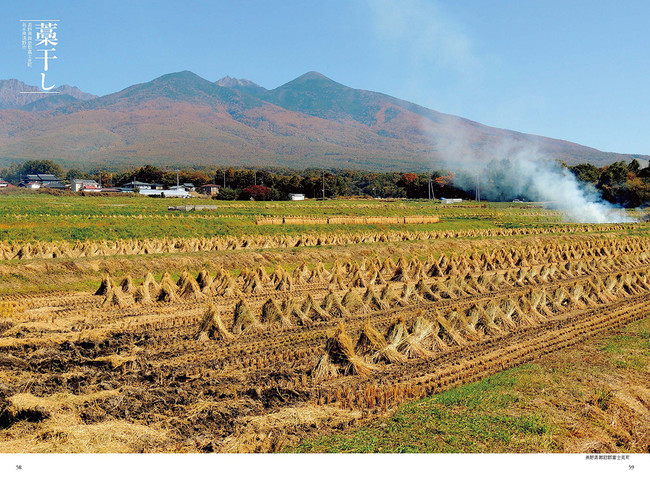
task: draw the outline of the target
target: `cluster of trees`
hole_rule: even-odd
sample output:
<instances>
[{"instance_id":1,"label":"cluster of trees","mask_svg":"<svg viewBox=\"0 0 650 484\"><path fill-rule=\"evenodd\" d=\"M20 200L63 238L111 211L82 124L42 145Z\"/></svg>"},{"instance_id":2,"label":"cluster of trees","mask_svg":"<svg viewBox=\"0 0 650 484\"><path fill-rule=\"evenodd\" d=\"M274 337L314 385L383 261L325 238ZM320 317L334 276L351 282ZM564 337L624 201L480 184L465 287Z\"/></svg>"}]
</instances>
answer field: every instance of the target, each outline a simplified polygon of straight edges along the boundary
<instances>
[{"instance_id":1,"label":"cluster of trees","mask_svg":"<svg viewBox=\"0 0 650 484\"><path fill-rule=\"evenodd\" d=\"M583 183L600 191L604 199L612 203L628 207L637 207L650 202L650 166L642 169L638 160L634 159L630 162L620 161L602 168L586 163L567 168Z\"/></svg>"},{"instance_id":2,"label":"cluster of trees","mask_svg":"<svg viewBox=\"0 0 650 484\"><path fill-rule=\"evenodd\" d=\"M1 178L13 184L17 184L21 182L26 175L41 174L52 174L57 176L58 178L63 179L64 175L64 170L57 164L50 160L30 160L23 163L13 163L7 168L0 170L0 178Z\"/></svg>"},{"instance_id":3,"label":"cluster of trees","mask_svg":"<svg viewBox=\"0 0 650 484\"><path fill-rule=\"evenodd\" d=\"M248 169L221 168L216 170L215 180L225 188L220 191L220 198L250 198L274 200L286 199L289 193L302 193L311 198L351 196L368 196L386 198L415 198L466 197L467 193L455 187L452 182L452 175L447 172L435 172L429 176L425 174L390 172L385 173L367 172L355 170L342 170L334 172L323 172L316 169L294 170L283 169L276 171ZM251 195L246 187L268 187L268 192Z\"/></svg>"},{"instance_id":4,"label":"cluster of trees","mask_svg":"<svg viewBox=\"0 0 650 484\"><path fill-rule=\"evenodd\" d=\"M176 185L177 179L177 172L174 170L163 170L151 165L147 165L139 168L119 173L113 173L107 172L101 174L102 180L104 186L121 186L134 180L147 183L159 183L168 187ZM203 171L179 170L178 175L179 184L190 183L197 187L214 182L212 177Z\"/></svg>"}]
</instances>

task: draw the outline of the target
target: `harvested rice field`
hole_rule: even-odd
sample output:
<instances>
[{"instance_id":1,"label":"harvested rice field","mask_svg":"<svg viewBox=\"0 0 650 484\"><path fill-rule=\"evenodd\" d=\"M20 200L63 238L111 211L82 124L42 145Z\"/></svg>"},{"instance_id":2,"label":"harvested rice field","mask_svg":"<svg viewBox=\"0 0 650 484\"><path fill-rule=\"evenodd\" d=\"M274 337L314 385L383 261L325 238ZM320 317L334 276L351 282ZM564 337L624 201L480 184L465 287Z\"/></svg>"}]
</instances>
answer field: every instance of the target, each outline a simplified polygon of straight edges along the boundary
<instances>
[{"instance_id":1,"label":"harvested rice field","mask_svg":"<svg viewBox=\"0 0 650 484\"><path fill-rule=\"evenodd\" d=\"M3 237L0 243L0 453L189 452L648 452L650 448L650 377L648 336L650 315L650 241L647 223L589 225L562 223L560 214L532 204L469 204L455 208L421 202L354 200L306 203L302 215L293 203L220 202L220 211L167 213L164 199L29 196L7 199L17 210L0 212ZM49 216L62 226L82 220L90 236L79 240L44 222ZM27 220L39 227L34 238L25 237ZM468 420L476 439L463 438ZM37 199L42 213L28 213ZM575 411L583 425L570 426ZM112 203L125 205L106 212L102 208ZM495 435L481 433L488 422ZM130 230L139 236L122 237Z\"/></svg>"}]
</instances>

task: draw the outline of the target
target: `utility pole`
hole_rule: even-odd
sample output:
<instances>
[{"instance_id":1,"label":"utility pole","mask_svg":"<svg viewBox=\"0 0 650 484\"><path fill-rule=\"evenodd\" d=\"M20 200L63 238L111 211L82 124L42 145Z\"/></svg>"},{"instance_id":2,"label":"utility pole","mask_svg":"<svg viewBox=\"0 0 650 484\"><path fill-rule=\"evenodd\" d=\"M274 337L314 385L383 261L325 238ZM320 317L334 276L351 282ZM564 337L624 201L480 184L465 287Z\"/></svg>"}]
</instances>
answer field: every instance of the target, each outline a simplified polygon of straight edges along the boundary
<instances>
[{"instance_id":1,"label":"utility pole","mask_svg":"<svg viewBox=\"0 0 650 484\"><path fill-rule=\"evenodd\" d=\"M177 185L176 183L177 190L179 187L179 169L177 169L175 170L176 174L176 179Z\"/></svg>"},{"instance_id":2,"label":"utility pole","mask_svg":"<svg viewBox=\"0 0 650 484\"><path fill-rule=\"evenodd\" d=\"M322 195L323 201L325 198L325 184L324 171L323 169L322 176Z\"/></svg>"},{"instance_id":3,"label":"utility pole","mask_svg":"<svg viewBox=\"0 0 650 484\"><path fill-rule=\"evenodd\" d=\"M431 172L429 171L428 171L427 176L428 176L427 180L428 184L428 198L430 202L432 197L431 176Z\"/></svg>"},{"instance_id":4,"label":"utility pole","mask_svg":"<svg viewBox=\"0 0 650 484\"><path fill-rule=\"evenodd\" d=\"M479 202L480 202L480 179L478 173L476 176L476 201Z\"/></svg>"},{"instance_id":5,"label":"utility pole","mask_svg":"<svg viewBox=\"0 0 650 484\"><path fill-rule=\"evenodd\" d=\"M254 185L257 185L256 178L256 170L254 170Z\"/></svg>"},{"instance_id":6,"label":"utility pole","mask_svg":"<svg viewBox=\"0 0 650 484\"><path fill-rule=\"evenodd\" d=\"M224 167L223 174L223 188L226 188L226 172Z\"/></svg>"}]
</instances>

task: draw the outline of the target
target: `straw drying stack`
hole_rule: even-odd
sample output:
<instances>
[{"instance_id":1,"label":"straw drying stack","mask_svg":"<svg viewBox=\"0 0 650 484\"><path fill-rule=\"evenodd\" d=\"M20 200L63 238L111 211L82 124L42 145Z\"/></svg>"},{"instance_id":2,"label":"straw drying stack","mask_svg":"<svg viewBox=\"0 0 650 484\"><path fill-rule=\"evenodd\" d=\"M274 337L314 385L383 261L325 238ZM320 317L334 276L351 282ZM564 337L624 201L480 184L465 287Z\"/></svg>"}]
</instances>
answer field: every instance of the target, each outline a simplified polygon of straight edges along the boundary
<instances>
[{"instance_id":1,"label":"straw drying stack","mask_svg":"<svg viewBox=\"0 0 650 484\"><path fill-rule=\"evenodd\" d=\"M203 341L211 339L228 341L234 338L234 337L227 329L221 319L218 311L211 303L202 317L201 323L197 337L198 341Z\"/></svg>"},{"instance_id":2,"label":"straw drying stack","mask_svg":"<svg viewBox=\"0 0 650 484\"><path fill-rule=\"evenodd\" d=\"M260 320L262 325L268 328L284 328L292 326L291 321L284 315L280 306L273 298L269 298L263 305Z\"/></svg>"},{"instance_id":3,"label":"straw drying stack","mask_svg":"<svg viewBox=\"0 0 650 484\"><path fill-rule=\"evenodd\" d=\"M394 345L389 345L385 338L367 321L362 330L356 345L356 352L361 355L366 357L373 363L378 363L382 362L390 364L393 363L402 363L406 361L405 357L399 353Z\"/></svg>"},{"instance_id":4,"label":"straw drying stack","mask_svg":"<svg viewBox=\"0 0 650 484\"><path fill-rule=\"evenodd\" d=\"M301 311L308 317L313 320L319 320L326 321L331 318L330 314L320 307L320 306L313 298L312 294L308 294L301 306Z\"/></svg>"},{"instance_id":5,"label":"straw drying stack","mask_svg":"<svg viewBox=\"0 0 650 484\"><path fill-rule=\"evenodd\" d=\"M350 313L342 304L340 300L336 294L331 290L324 299L321 305L322 309L331 316L336 318L341 317L349 317Z\"/></svg>"},{"instance_id":6,"label":"straw drying stack","mask_svg":"<svg viewBox=\"0 0 650 484\"><path fill-rule=\"evenodd\" d=\"M107 295L112 288L113 284L109 274L105 274L102 280L99 287L95 293L95 295Z\"/></svg>"},{"instance_id":7,"label":"straw drying stack","mask_svg":"<svg viewBox=\"0 0 650 484\"><path fill-rule=\"evenodd\" d=\"M334 332L328 338L325 347L325 353L320 359L316 366L312 371L312 375L315 380L319 381L330 378L339 374L348 375L366 375L370 374L372 367L364 362L363 359L356 355L352 342L350 338L345 331L344 323L340 323Z\"/></svg>"},{"instance_id":8,"label":"straw drying stack","mask_svg":"<svg viewBox=\"0 0 650 484\"><path fill-rule=\"evenodd\" d=\"M238 334L263 328L259 321L254 315L250 308L243 299L240 299L235 307L234 314L234 320L232 330L234 334Z\"/></svg>"}]
</instances>

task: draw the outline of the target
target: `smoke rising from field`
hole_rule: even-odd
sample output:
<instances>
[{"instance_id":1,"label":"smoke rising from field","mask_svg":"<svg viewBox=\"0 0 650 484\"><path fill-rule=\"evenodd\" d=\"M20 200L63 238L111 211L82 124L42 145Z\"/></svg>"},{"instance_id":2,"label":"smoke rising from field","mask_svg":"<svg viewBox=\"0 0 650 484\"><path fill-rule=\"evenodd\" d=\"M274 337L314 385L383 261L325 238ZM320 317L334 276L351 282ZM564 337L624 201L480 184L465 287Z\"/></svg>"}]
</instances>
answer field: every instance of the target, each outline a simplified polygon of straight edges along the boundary
<instances>
[{"instance_id":1,"label":"smoke rising from field","mask_svg":"<svg viewBox=\"0 0 650 484\"><path fill-rule=\"evenodd\" d=\"M448 162L445 167L455 174L454 184L463 190L474 192L478 177L481 199L497 201L510 201L517 199L548 202L549 206L562 212L566 221L585 223L609 223L632 222L636 220L626 215L624 210L603 200L599 192L592 187L582 184L575 175L548 156L538 151L534 144L525 140L503 144L496 149L487 150L485 144L463 137L463 127L459 124L453 128L453 136L431 136L437 150Z\"/></svg>"},{"instance_id":2,"label":"smoke rising from field","mask_svg":"<svg viewBox=\"0 0 650 484\"><path fill-rule=\"evenodd\" d=\"M550 206L563 212L567 221L589 223L613 223L633 221L623 210L606 202L594 188L581 184L571 172L557 164L551 154L539 152L532 140L524 135L512 134L512 141L495 148L495 132L474 122L472 131L467 129L470 121L446 117L441 121L434 118L423 121L421 127L430 140L437 154L436 158L449 160L444 167L455 174L454 185L467 191L474 191L478 174L480 179L480 191L483 199L506 201L517 199L549 202ZM487 59L472 34L471 30L440 2L433 0L366 0L379 40L397 52L412 59L417 69L404 75L407 85L422 85L421 73L426 73L428 82L434 74L449 76L464 85L472 85L483 75L487 65L493 65L496 58Z\"/></svg>"},{"instance_id":3,"label":"smoke rising from field","mask_svg":"<svg viewBox=\"0 0 650 484\"><path fill-rule=\"evenodd\" d=\"M562 212L567 221L586 223L612 223L633 221L622 209L618 208L603 200L595 189L590 189L581 184L571 172L554 163L538 159L515 158L498 162L492 162L486 170L479 171L479 184L481 197L485 199L510 201L514 199L549 202L549 206ZM466 175L461 174L455 182L462 181L462 189L471 190L476 184Z\"/></svg>"}]
</instances>

